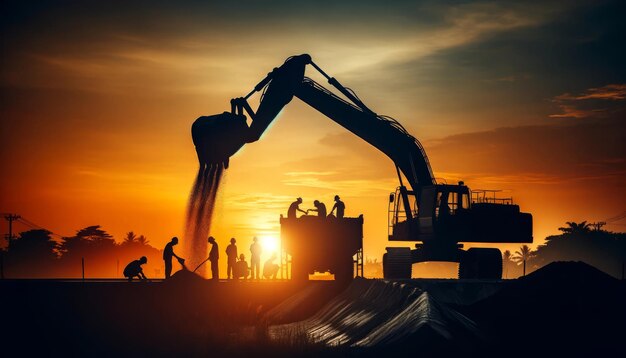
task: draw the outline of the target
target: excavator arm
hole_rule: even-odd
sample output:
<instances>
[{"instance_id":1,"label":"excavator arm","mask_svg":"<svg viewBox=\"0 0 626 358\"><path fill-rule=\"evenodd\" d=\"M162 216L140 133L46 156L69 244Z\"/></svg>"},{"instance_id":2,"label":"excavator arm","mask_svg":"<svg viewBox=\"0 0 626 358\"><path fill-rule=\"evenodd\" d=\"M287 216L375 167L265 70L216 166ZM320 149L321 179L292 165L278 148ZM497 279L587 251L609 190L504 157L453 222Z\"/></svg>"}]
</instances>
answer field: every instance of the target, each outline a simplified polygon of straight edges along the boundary
<instances>
[{"instance_id":1,"label":"excavator arm","mask_svg":"<svg viewBox=\"0 0 626 358\"><path fill-rule=\"evenodd\" d=\"M309 55L302 55L289 58L281 67L275 69L265 78L245 97L231 100L231 112L237 115L248 114L252 120L245 136L245 142L249 143L258 140L283 107L289 103L294 96L298 98L386 154L395 164L401 182L400 171L405 176L414 192L419 193L422 186L435 184L431 168L423 148L417 139L410 135L401 124L391 118L378 115L372 111L352 92L343 86L335 79L329 76L314 63ZM311 79L304 76L305 68L308 64L312 65L338 90L348 98L350 102L339 97ZM255 93L264 90L258 109L255 113L246 100Z\"/></svg>"}]
</instances>

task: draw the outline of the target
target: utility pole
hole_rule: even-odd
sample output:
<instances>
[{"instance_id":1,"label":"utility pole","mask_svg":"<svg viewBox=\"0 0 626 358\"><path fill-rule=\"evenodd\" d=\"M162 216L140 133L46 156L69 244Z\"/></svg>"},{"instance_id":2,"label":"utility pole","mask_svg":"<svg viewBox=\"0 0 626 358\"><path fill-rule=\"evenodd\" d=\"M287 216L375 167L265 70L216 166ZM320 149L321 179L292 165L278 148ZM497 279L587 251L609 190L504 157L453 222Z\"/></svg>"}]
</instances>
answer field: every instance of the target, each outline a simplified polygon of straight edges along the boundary
<instances>
[{"instance_id":1,"label":"utility pole","mask_svg":"<svg viewBox=\"0 0 626 358\"><path fill-rule=\"evenodd\" d=\"M8 214L3 217L9 222L9 232L7 236L6 237L8 241L8 244L10 244L12 239L13 239L12 225L13 221L17 220L21 218L22 217L16 214Z\"/></svg>"}]
</instances>

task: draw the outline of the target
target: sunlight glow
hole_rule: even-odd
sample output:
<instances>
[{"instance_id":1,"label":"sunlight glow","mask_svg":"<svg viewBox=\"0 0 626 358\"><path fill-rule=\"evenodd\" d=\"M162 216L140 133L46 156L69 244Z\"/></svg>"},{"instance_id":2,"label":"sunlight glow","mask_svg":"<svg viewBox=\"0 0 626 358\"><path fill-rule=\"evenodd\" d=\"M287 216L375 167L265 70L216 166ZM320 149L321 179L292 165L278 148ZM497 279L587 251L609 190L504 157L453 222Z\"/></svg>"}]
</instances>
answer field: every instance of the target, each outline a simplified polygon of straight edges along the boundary
<instances>
[{"instance_id":1,"label":"sunlight glow","mask_svg":"<svg viewBox=\"0 0 626 358\"><path fill-rule=\"evenodd\" d=\"M262 236L259 238L261 244L263 248L263 253L268 256L274 253L279 254L280 246L280 239L275 236L271 236L267 235L269 236Z\"/></svg>"}]
</instances>

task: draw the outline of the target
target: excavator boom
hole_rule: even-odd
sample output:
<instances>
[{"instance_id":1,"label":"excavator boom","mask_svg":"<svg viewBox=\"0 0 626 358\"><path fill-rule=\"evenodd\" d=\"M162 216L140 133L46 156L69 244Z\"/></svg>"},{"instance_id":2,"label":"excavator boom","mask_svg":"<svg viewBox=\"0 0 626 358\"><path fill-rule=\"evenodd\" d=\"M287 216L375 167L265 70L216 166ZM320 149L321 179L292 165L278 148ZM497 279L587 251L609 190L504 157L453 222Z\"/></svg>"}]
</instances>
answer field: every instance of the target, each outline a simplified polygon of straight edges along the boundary
<instances>
[{"instance_id":1,"label":"excavator boom","mask_svg":"<svg viewBox=\"0 0 626 358\"><path fill-rule=\"evenodd\" d=\"M344 87L335 79L329 76L314 63L309 55L292 56L281 66L270 73L245 97L232 99L231 113L239 118L246 113L252 118L249 128L241 133L241 145L257 141L279 113L295 96L378 149L387 155L394 163L397 169L403 173L413 190L418 193L422 186L436 184L426 155L420 143L404 129L401 124L390 118L377 115L361 102L355 94ZM305 68L309 63L328 79L330 83L349 99L351 103L339 97L311 79L304 76ZM253 93L264 90L259 106L255 113L246 101ZM233 118L232 123L238 123ZM232 148L238 147L231 144Z\"/></svg>"}]
</instances>

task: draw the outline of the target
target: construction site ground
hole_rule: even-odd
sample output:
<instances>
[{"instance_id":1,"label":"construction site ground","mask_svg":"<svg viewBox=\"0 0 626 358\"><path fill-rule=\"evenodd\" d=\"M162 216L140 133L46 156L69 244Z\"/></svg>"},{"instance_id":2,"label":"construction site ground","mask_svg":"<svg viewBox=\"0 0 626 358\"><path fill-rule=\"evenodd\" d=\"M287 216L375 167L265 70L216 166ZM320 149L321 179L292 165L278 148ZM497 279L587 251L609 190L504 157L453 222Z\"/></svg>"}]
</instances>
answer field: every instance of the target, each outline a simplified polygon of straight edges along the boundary
<instances>
[{"instance_id":1,"label":"construction site ground","mask_svg":"<svg viewBox=\"0 0 626 358\"><path fill-rule=\"evenodd\" d=\"M480 356L542 356L552 354L576 356L626 356L623 340L626 333L626 284L582 262L562 262L551 264L523 278L499 281L422 279L397 281L358 278L346 285L331 281L314 281L303 283L273 281L211 282L183 270L167 281L131 282L111 280L0 280L0 306L3 310L0 334L5 349L21 349L25 354L99 356L175 355L182 356L286 356L416 356Z\"/></svg>"}]
</instances>

